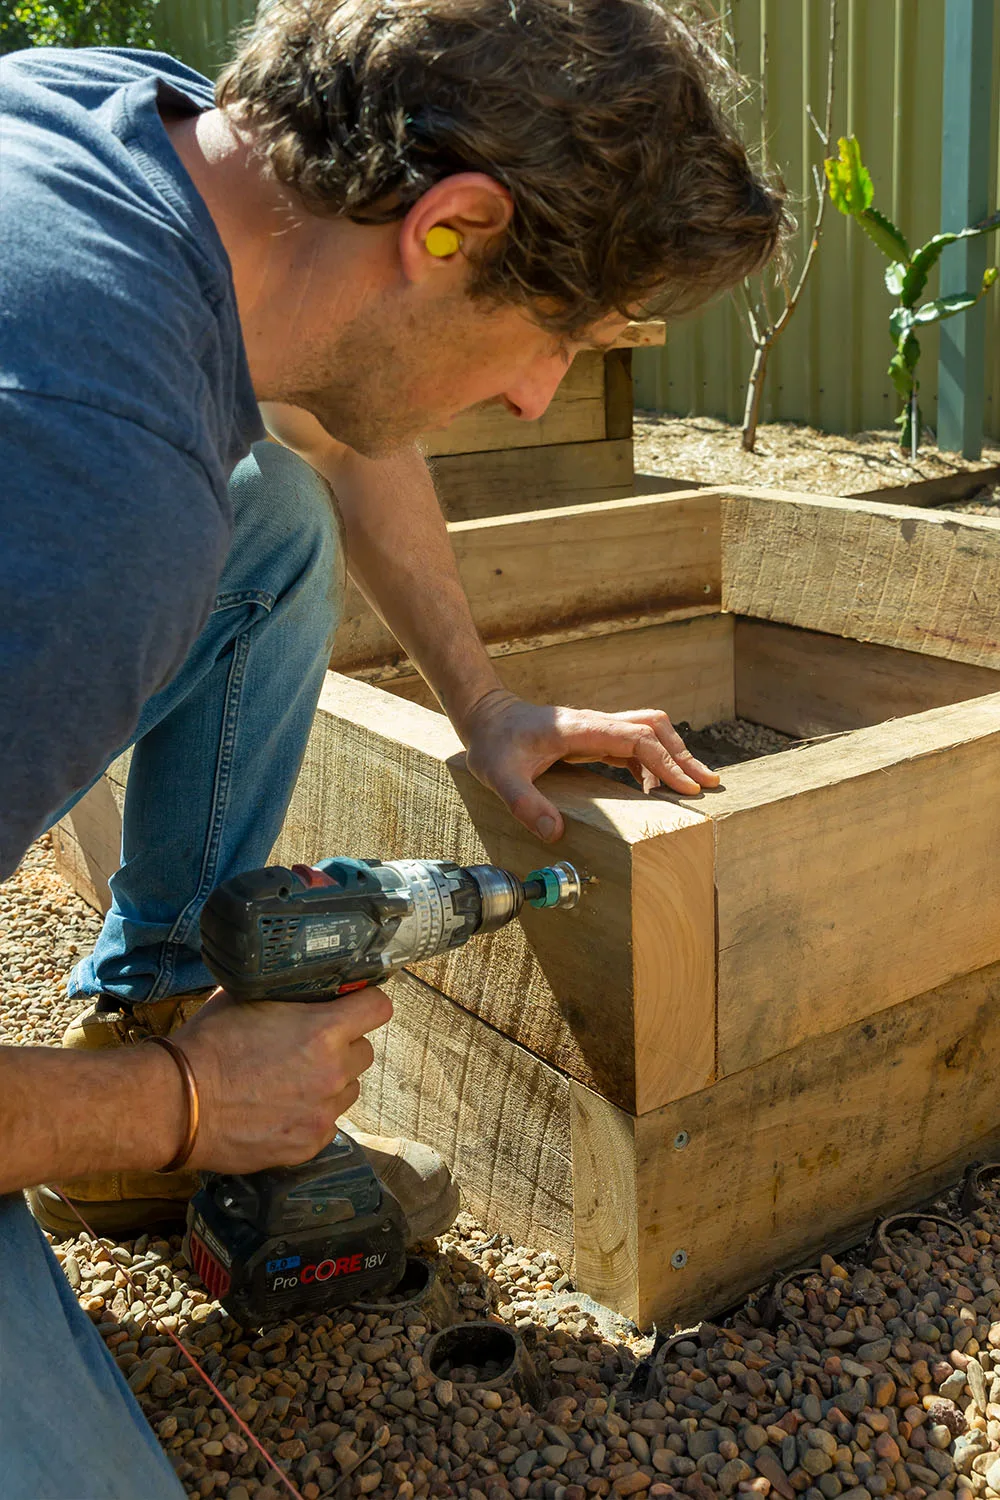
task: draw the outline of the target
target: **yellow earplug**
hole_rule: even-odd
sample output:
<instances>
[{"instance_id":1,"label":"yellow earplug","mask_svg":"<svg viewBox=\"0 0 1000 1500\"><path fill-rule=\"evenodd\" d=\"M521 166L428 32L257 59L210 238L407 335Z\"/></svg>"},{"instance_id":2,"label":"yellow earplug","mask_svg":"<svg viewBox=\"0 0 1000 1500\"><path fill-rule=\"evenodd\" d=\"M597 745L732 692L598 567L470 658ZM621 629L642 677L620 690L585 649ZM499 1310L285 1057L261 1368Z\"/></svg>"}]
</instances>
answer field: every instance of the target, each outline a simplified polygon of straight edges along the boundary
<instances>
[{"instance_id":1,"label":"yellow earplug","mask_svg":"<svg viewBox=\"0 0 1000 1500\"><path fill-rule=\"evenodd\" d=\"M455 230L443 225L435 225L428 231L425 241L426 250L433 256L440 258L445 258L455 254L461 248L462 238Z\"/></svg>"}]
</instances>

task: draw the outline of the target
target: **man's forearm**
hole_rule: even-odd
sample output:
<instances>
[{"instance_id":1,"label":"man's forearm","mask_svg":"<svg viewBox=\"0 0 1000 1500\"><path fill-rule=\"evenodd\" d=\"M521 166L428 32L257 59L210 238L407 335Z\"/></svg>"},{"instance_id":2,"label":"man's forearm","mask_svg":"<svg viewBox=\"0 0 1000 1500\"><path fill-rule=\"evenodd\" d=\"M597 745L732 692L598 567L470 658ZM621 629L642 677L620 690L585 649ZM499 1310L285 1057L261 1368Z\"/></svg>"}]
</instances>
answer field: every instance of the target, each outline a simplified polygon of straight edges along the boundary
<instances>
[{"instance_id":1,"label":"man's forearm","mask_svg":"<svg viewBox=\"0 0 1000 1500\"><path fill-rule=\"evenodd\" d=\"M354 579L436 693L460 735L466 715L486 693L503 687L481 642L458 573L456 560L423 456L414 449L374 463L348 451L327 476L336 491L347 533L350 571Z\"/></svg>"},{"instance_id":2,"label":"man's forearm","mask_svg":"<svg viewBox=\"0 0 1000 1500\"><path fill-rule=\"evenodd\" d=\"M183 1087L174 1061L159 1047L149 1046L95 1053L39 1047L0 1047L0 1194L49 1181L63 1181L96 1172L158 1169L174 1154L183 1130L185 1110Z\"/></svg>"}]
</instances>

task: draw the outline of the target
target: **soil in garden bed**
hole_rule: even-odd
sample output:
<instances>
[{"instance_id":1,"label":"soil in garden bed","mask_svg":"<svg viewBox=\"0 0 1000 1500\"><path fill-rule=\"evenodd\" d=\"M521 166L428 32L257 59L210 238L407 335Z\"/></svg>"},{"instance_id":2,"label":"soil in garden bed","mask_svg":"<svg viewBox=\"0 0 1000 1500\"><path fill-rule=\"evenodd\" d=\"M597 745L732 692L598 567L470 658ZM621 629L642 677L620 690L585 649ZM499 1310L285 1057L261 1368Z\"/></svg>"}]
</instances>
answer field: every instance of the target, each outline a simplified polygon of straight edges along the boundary
<instances>
[{"instance_id":1,"label":"soil in garden bed","mask_svg":"<svg viewBox=\"0 0 1000 1500\"><path fill-rule=\"evenodd\" d=\"M678 721L675 726L690 751L711 768L720 770L726 767L784 751L803 743L768 727L745 720L735 719L718 722L695 731L684 721ZM628 770L597 763L588 763L586 768L634 788L640 785Z\"/></svg>"},{"instance_id":2,"label":"soil in garden bed","mask_svg":"<svg viewBox=\"0 0 1000 1500\"><path fill-rule=\"evenodd\" d=\"M956 454L944 453L931 444L921 448L914 462L900 451L895 430L863 432L852 436L825 433L804 425L785 423L764 424L759 427L755 453L742 452L739 427L707 416L673 417L638 410L634 430L635 466L638 475L664 475L694 484L729 484L846 496L990 468L1000 462L1000 444L987 442L980 461L968 462ZM948 509L967 509L966 505L953 505Z\"/></svg>"}]
</instances>

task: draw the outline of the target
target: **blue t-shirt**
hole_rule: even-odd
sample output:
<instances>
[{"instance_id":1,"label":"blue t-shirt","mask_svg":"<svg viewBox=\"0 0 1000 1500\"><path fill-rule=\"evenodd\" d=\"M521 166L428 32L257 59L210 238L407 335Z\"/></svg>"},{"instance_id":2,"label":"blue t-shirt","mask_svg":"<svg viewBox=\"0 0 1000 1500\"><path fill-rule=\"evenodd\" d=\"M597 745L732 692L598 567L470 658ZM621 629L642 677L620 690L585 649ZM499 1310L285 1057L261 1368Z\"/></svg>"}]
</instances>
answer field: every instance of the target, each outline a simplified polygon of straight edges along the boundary
<instances>
[{"instance_id":1,"label":"blue t-shirt","mask_svg":"<svg viewBox=\"0 0 1000 1500\"><path fill-rule=\"evenodd\" d=\"M129 740L145 701L175 675L208 617L232 534L226 481L262 431L242 340L229 261L209 213L169 141L157 109L196 113L214 103L210 82L167 56L146 51L41 49L0 58L0 879L8 875L53 814Z\"/></svg>"}]
</instances>

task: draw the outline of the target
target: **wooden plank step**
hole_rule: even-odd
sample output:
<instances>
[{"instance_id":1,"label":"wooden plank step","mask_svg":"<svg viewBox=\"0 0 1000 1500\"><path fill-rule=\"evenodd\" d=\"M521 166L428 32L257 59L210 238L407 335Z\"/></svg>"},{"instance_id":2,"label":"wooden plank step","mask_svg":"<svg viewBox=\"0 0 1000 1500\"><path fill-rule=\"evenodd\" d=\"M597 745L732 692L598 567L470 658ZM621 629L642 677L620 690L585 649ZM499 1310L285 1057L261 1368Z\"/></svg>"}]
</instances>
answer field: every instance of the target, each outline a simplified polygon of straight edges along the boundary
<instances>
[{"instance_id":1,"label":"wooden plank step","mask_svg":"<svg viewBox=\"0 0 1000 1500\"><path fill-rule=\"evenodd\" d=\"M734 717L733 617L714 614L688 620L629 625L564 641L510 643L506 652L493 658L503 684L519 696L539 704L552 702L613 713L633 707L669 707L672 715L696 728ZM380 680L380 685L396 695L436 710L438 701L422 676L412 670Z\"/></svg>"},{"instance_id":2,"label":"wooden plank step","mask_svg":"<svg viewBox=\"0 0 1000 1500\"><path fill-rule=\"evenodd\" d=\"M487 643L529 638L593 622L718 608L721 595L721 513L718 498L695 495L656 496L577 505L453 523L449 532L477 628ZM397 642L354 585L349 584L330 665L343 672L406 660Z\"/></svg>"},{"instance_id":3,"label":"wooden plank step","mask_svg":"<svg viewBox=\"0 0 1000 1500\"><path fill-rule=\"evenodd\" d=\"M447 456L432 459L430 466L441 508L447 520L455 522L549 508L622 499L634 495L632 439L607 439Z\"/></svg>"},{"instance_id":4,"label":"wooden plank step","mask_svg":"<svg viewBox=\"0 0 1000 1500\"><path fill-rule=\"evenodd\" d=\"M777 491L718 490L723 497L723 607L731 612L987 667L1000 668L1000 520Z\"/></svg>"}]
</instances>

